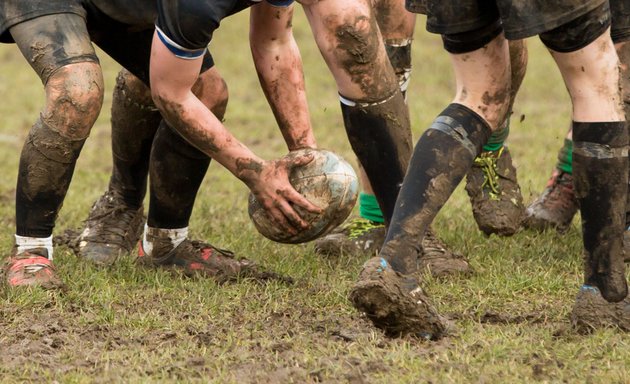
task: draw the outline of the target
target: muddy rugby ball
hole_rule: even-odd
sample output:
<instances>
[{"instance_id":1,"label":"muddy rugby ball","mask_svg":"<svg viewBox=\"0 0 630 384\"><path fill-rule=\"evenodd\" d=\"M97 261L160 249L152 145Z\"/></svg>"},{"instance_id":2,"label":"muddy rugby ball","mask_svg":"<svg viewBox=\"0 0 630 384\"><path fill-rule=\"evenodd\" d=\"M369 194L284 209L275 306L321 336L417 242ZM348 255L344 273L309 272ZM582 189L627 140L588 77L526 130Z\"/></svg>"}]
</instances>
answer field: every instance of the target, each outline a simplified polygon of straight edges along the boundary
<instances>
[{"instance_id":1,"label":"muddy rugby ball","mask_svg":"<svg viewBox=\"0 0 630 384\"><path fill-rule=\"evenodd\" d=\"M319 149L305 149L294 151L294 155L311 154L315 157L306 165L294 167L290 172L289 179L294 188L307 199L314 204L322 208L322 213L316 214L308 212L298 207L296 209L303 219L310 223L310 227L294 235L290 234L275 226L263 207L250 192L249 198L248 213L256 229L264 236L276 242L294 244L308 242L326 234L343 222L348 216L356 203L359 185L357 176L350 164L338 155L330 151Z\"/></svg>"}]
</instances>

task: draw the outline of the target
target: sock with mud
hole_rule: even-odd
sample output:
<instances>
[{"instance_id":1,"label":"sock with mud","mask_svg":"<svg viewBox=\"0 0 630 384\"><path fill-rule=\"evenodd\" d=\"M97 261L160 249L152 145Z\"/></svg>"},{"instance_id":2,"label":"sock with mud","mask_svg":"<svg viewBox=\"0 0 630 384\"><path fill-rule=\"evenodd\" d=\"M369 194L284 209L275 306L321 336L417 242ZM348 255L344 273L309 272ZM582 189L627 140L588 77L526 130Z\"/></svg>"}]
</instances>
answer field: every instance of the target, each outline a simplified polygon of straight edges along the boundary
<instances>
[{"instance_id":1,"label":"sock with mud","mask_svg":"<svg viewBox=\"0 0 630 384\"><path fill-rule=\"evenodd\" d=\"M71 181L76 161L86 139L69 139L54 130L45 123L40 118L31 129L21 153L16 192L16 232L18 236L45 238L51 236L55 222Z\"/></svg>"},{"instance_id":2,"label":"sock with mud","mask_svg":"<svg viewBox=\"0 0 630 384\"><path fill-rule=\"evenodd\" d=\"M151 227L146 224L145 225L142 241L142 250L147 257L158 259L167 255L187 238L188 234L188 227L172 229L168 229Z\"/></svg>"},{"instance_id":3,"label":"sock with mud","mask_svg":"<svg viewBox=\"0 0 630 384\"><path fill-rule=\"evenodd\" d=\"M148 218L148 224L152 227L171 229L187 227L193 208L197 192L202 182L211 160L208 156L191 145L163 121L155 136L151 154L150 173L150 198Z\"/></svg>"},{"instance_id":4,"label":"sock with mud","mask_svg":"<svg viewBox=\"0 0 630 384\"><path fill-rule=\"evenodd\" d=\"M380 223L384 223L384 218L377 201L375 195L362 192L359 195L359 209L360 217L373 222Z\"/></svg>"},{"instance_id":5,"label":"sock with mud","mask_svg":"<svg viewBox=\"0 0 630 384\"><path fill-rule=\"evenodd\" d=\"M109 189L120 192L124 201L130 208L137 209L142 205L146 192L150 153L153 139L162 118L160 113L154 105L149 94L137 87L147 87L138 81L131 85L127 84L128 77L120 73L117 78L112 104L112 143L113 169Z\"/></svg>"},{"instance_id":6,"label":"sock with mud","mask_svg":"<svg viewBox=\"0 0 630 384\"><path fill-rule=\"evenodd\" d=\"M47 255L46 255L49 260L53 260L53 236L45 237L27 237L23 236L15 235L16 254L18 254L31 250L39 248L46 250Z\"/></svg>"},{"instance_id":7,"label":"sock with mud","mask_svg":"<svg viewBox=\"0 0 630 384\"><path fill-rule=\"evenodd\" d=\"M386 53L397 77L399 86L404 99L407 100L407 90L412 72L411 55L411 47L412 39L407 39L405 40L396 42L394 41L386 41L385 44Z\"/></svg>"},{"instance_id":8,"label":"sock with mud","mask_svg":"<svg viewBox=\"0 0 630 384\"><path fill-rule=\"evenodd\" d=\"M558 160L555 168L564 173L573 174L573 140L566 138L565 137L563 146L560 150L558 154Z\"/></svg>"},{"instance_id":9,"label":"sock with mud","mask_svg":"<svg viewBox=\"0 0 630 384\"><path fill-rule=\"evenodd\" d=\"M341 107L347 135L353 150L366 173L383 214L386 224L391 218L400 186L407 168L411 152L411 135L408 112L402 94L397 90L393 95L379 102L363 103L357 102L341 97Z\"/></svg>"},{"instance_id":10,"label":"sock with mud","mask_svg":"<svg viewBox=\"0 0 630 384\"><path fill-rule=\"evenodd\" d=\"M491 130L483 118L465 106L458 104L450 104L434 121L430 128L422 135L415 148L408 171L400 191L385 243L380 253L392 266L394 270L405 274L414 272L417 268L417 260L424 233L440 209L469 170L475 158L480 152L483 145L491 134Z\"/></svg>"},{"instance_id":11,"label":"sock with mud","mask_svg":"<svg viewBox=\"0 0 630 384\"><path fill-rule=\"evenodd\" d=\"M509 118L503 126L503 127L492 133L489 138L486 144L482 147L482 151L486 152L489 151L497 151L503 147L505 141L509 135L510 128L509 127Z\"/></svg>"},{"instance_id":12,"label":"sock with mud","mask_svg":"<svg viewBox=\"0 0 630 384\"><path fill-rule=\"evenodd\" d=\"M606 300L614 302L623 300L627 295L623 246L623 232L625 224L625 211L628 182L628 134L625 122L611 122L591 123L573 122L574 149L573 154L573 172L575 193L580 204L585 260L585 284L598 287Z\"/></svg>"}]
</instances>

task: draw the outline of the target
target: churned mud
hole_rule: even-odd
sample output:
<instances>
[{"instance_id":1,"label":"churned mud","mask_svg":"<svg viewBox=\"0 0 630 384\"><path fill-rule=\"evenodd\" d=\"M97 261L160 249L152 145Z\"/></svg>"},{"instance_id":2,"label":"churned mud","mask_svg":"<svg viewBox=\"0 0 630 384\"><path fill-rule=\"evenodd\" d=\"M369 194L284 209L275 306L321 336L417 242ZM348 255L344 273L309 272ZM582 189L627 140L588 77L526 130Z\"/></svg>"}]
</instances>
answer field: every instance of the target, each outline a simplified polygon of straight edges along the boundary
<instances>
[{"instance_id":1,"label":"churned mud","mask_svg":"<svg viewBox=\"0 0 630 384\"><path fill-rule=\"evenodd\" d=\"M350 292L350 299L354 306L368 317L376 327L380 328L388 335L394 337L410 335L422 338L436 340L444 336L446 329L445 321L432 306L428 298L417 285L415 279L407 278L392 270L390 265L380 263L382 258L372 258L364 266L358 281Z\"/></svg>"}]
</instances>

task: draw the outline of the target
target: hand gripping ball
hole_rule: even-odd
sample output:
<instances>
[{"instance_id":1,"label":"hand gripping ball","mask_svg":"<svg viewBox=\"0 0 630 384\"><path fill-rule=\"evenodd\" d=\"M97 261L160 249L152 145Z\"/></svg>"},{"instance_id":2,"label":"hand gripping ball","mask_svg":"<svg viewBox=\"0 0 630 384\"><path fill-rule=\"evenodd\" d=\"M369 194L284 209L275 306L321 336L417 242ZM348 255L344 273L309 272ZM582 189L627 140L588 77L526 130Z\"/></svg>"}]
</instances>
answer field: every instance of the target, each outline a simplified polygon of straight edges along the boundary
<instances>
[{"instance_id":1,"label":"hand gripping ball","mask_svg":"<svg viewBox=\"0 0 630 384\"><path fill-rule=\"evenodd\" d=\"M333 152L320 149L303 149L292 152L291 156L307 154L313 154L313 160L305 165L292 167L289 176L289 180L293 187L308 200L322 209L322 213L317 214L306 211L298 207L294 207L299 215L310 224L309 228L292 235L275 226L263 207L250 192L248 211L250 217L258 232L270 239L277 242L295 244L311 241L326 234L343 222L349 215L355 204L358 194L358 178L350 164Z\"/></svg>"}]
</instances>

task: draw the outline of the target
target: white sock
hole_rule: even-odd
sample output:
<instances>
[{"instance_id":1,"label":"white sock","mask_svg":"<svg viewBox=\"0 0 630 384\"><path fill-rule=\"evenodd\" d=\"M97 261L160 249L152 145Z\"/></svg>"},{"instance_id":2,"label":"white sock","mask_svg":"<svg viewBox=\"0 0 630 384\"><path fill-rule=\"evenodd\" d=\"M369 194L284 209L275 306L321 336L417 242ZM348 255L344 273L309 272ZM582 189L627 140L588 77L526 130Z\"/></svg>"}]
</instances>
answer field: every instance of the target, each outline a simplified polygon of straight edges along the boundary
<instances>
[{"instance_id":1,"label":"white sock","mask_svg":"<svg viewBox=\"0 0 630 384\"><path fill-rule=\"evenodd\" d=\"M15 243L17 247L17 254L36 248L45 248L48 254L47 256L49 260L53 260L53 236L45 237L47 238L29 237L15 235Z\"/></svg>"},{"instance_id":2,"label":"white sock","mask_svg":"<svg viewBox=\"0 0 630 384\"><path fill-rule=\"evenodd\" d=\"M162 241L168 241L173 249L183 242L188 236L188 227L173 229L165 229L150 227L145 223L143 238L143 248L145 255L150 256L153 250L153 242L158 239Z\"/></svg>"}]
</instances>

